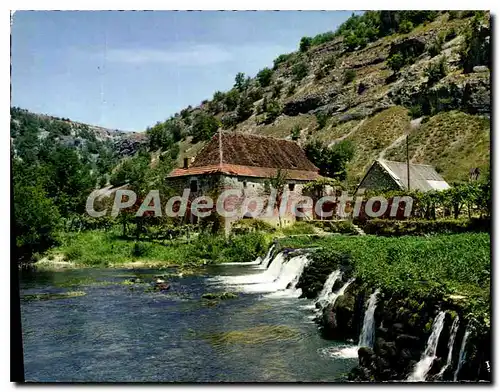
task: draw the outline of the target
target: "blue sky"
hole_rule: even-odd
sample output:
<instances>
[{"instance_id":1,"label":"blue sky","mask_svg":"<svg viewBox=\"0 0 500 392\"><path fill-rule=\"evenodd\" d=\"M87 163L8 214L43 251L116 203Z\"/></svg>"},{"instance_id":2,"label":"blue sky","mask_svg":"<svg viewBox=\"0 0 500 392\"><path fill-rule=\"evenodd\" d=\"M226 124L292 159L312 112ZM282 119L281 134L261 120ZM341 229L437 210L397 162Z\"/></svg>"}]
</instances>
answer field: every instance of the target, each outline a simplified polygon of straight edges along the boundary
<instances>
[{"instance_id":1,"label":"blue sky","mask_svg":"<svg viewBox=\"0 0 500 392\"><path fill-rule=\"evenodd\" d=\"M12 104L35 112L44 113L114 129L141 131L158 121L162 121L188 105L196 106L204 99L210 98L216 90L224 91L232 87L237 71L253 76L280 54L296 50L301 37L333 30L351 15L351 11L211 12L177 12L171 11L131 12L40 12L23 11L14 13L12 29Z\"/></svg>"}]
</instances>

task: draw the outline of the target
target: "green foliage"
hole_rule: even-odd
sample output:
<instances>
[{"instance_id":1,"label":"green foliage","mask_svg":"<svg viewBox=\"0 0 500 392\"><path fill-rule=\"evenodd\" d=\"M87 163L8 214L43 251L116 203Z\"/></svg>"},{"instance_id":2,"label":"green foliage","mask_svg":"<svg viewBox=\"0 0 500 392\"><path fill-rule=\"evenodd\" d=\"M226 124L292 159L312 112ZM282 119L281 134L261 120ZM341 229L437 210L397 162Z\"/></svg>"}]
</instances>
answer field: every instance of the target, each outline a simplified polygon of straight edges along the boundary
<instances>
[{"instance_id":1,"label":"green foliage","mask_svg":"<svg viewBox=\"0 0 500 392\"><path fill-rule=\"evenodd\" d=\"M426 48L428 52L431 57L434 57L441 53L445 39L445 36L442 34L438 34L427 46Z\"/></svg>"},{"instance_id":2,"label":"green foliage","mask_svg":"<svg viewBox=\"0 0 500 392\"><path fill-rule=\"evenodd\" d=\"M445 234L462 233L474 231L482 232L483 231L489 231L490 223L488 220L470 219L449 219L427 220L402 220L380 219L370 219L361 225L366 234L372 234L382 236L426 235L429 234Z\"/></svg>"},{"instance_id":3,"label":"green foliage","mask_svg":"<svg viewBox=\"0 0 500 392\"><path fill-rule=\"evenodd\" d=\"M137 242L135 242L132 248L132 252L131 253L132 257L138 258L146 256L150 253L150 246L148 246L148 244ZM68 257L72 257L69 255L68 253Z\"/></svg>"},{"instance_id":4,"label":"green foliage","mask_svg":"<svg viewBox=\"0 0 500 392\"><path fill-rule=\"evenodd\" d=\"M324 146L321 142L316 140L316 141L309 143L305 146L305 152L309 160L320 169L320 174L324 176L337 178L341 180L345 179L347 175L346 167L348 162L353 158L355 149L354 145L351 141L345 140L335 144L331 147Z\"/></svg>"},{"instance_id":5,"label":"green foliage","mask_svg":"<svg viewBox=\"0 0 500 392\"><path fill-rule=\"evenodd\" d=\"M302 222L298 221L300 222L295 222L293 225L285 227L281 230L284 235L290 235L311 234L315 234L314 226L306 222Z\"/></svg>"},{"instance_id":6,"label":"green foliage","mask_svg":"<svg viewBox=\"0 0 500 392\"><path fill-rule=\"evenodd\" d=\"M287 96L290 96L294 94L296 89L296 84L294 83L290 83L288 87L286 92Z\"/></svg>"},{"instance_id":7,"label":"green foliage","mask_svg":"<svg viewBox=\"0 0 500 392\"><path fill-rule=\"evenodd\" d=\"M239 91L236 89L232 89L226 93L224 97L223 104L224 110L228 111L232 111L235 110L238 104L240 95Z\"/></svg>"},{"instance_id":8,"label":"green foliage","mask_svg":"<svg viewBox=\"0 0 500 392\"><path fill-rule=\"evenodd\" d=\"M319 80L327 76L336 65L337 57L334 55L329 55L321 62L318 69L316 70L315 75L316 79Z\"/></svg>"},{"instance_id":9,"label":"green foliage","mask_svg":"<svg viewBox=\"0 0 500 392\"><path fill-rule=\"evenodd\" d=\"M351 69L348 69L344 71L343 80L344 85L348 84L354 81L357 75L355 70Z\"/></svg>"},{"instance_id":10,"label":"green foliage","mask_svg":"<svg viewBox=\"0 0 500 392\"><path fill-rule=\"evenodd\" d=\"M172 118L162 123L158 122L154 127L146 129L146 133L148 137L150 150L154 151L159 149L165 151L166 151L172 148L174 143L180 141L183 137L183 131L181 125L176 119Z\"/></svg>"},{"instance_id":11,"label":"green foliage","mask_svg":"<svg viewBox=\"0 0 500 392\"><path fill-rule=\"evenodd\" d=\"M253 111L253 101L246 95L242 95L239 100L238 107L237 105L236 111L237 121L239 122L243 121L247 119L252 115Z\"/></svg>"},{"instance_id":12,"label":"green foliage","mask_svg":"<svg viewBox=\"0 0 500 392\"><path fill-rule=\"evenodd\" d=\"M297 82L302 80L303 78L307 76L308 72L308 68L306 63L301 61L293 65L292 70L293 79Z\"/></svg>"},{"instance_id":13,"label":"green foliage","mask_svg":"<svg viewBox=\"0 0 500 392\"><path fill-rule=\"evenodd\" d=\"M404 34L408 33L412 31L414 27L412 22L408 20L403 20L399 25L398 30L399 32Z\"/></svg>"},{"instance_id":14,"label":"green foliage","mask_svg":"<svg viewBox=\"0 0 500 392\"><path fill-rule=\"evenodd\" d=\"M318 130L324 128L328 119L328 115L326 113L322 112L317 112L315 116L316 118L317 124L317 128Z\"/></svg>"},{"instance_id":15,"label":"green foliage","mask_svg":"<svg viewBox=\"0 0 500 392\"><path fill-rule=\"evenodd\" d=\"M417 118L422 117L424 113L421 105L417 104L418 105L413 105L413 106L409 108L409 113L410 117L414 119Z\"/></svg>"},{"instance_id":16,"label":"green foliage","mask_svg":"<svg viewBox=\"0 0 500 392\"><path fill-rule=\"evenodd\" d=\"M465 31L463 45L460 51L460 59L465 73L472 72L474 66L481 65L487 65L491 70L491 28L488 20L483 20L484 15L480 14L476 14Z\"/></svg>"},{"instance_id":17,"label":"green foliage","mask_svg":"<svg viewBox=\"0 0 500 392\"><path fill-rule=\"evenodd\" d=\"M265 109L266 115L263 123L270 124L282 113L282 107L280 103L276 100L273 99L266 103Z\"/></svg>"},{"instance_id":18,"label":"green foliage","mask_svg":"<svg viewBox=\"0 0 500 392\"><path fill-rule=\"evenodd\" d=\"M214 116L207 114L203 112L200 112L195 115L190 133L193 138L193 142L208 140L214 135L218 128L220 124L218 120Z\"/></svg>"},{"instance_id":19,"label":"green foliage","mask_svg":"<svg viewBox=\"0 0 500 392\"><path fill-rule=\"evenodd\" d=\"M272 98L276 98L276 99L280 98L281 93L283 86L283 82L282 80L278 80L273 84L272 89Z\"/></svg>"},{"instance_id":20,"label":"green foliage","mask_svg":"<svg viewBox=\"0 0 500 392\"><path fill-rule=\"evenodd\" d=\"M394 238L371 236L343 236L327 237L319 239L299 238L282 239L278 242L284 247L300 247L321 246L323 249L313 256L314 260L304 271L302 275L306 277L310 269L322 270L323 279L319 283L319 287L326 280L326 276L340 265L352 266L354 269L352 273L358 280L372 287L378 287L389 296L396 295L411 298L441 297L449 293L473 296L482 293L489 295L490 283L490 236L485 233L468 233L464 234L440 235L425 237L406 236ZM338 262L340 257L347 257L347 260ZM299 281L298 287L303 287Z\"/></svg>"},{"instance_id":21,"label":"green foliage","mask_svg":"<svg viewBox=\"0 0 500 392\"><path fill-rule=\"evenodd\" d=\"M268 233L276 232L276 228L270 224L262 220L251 218L253 219L242 219L237 222L233 225L231 229L233 234L244 234L249 232L258 231Z\"/></svg>"},{"instance_id":22,"label":"green foliage","mask_svg":"<svg viewBox=\"0 0 500 392\"><path fill-rule=\"evenodd\" d=\"M300 137L301 131L301 127L299 125L295 125L292 130L291 133L291 139L294 141L298 140Z\"/></svg>"},{"instance_id":23,"label":"green foliage","mask_svg":"<svg viewBox=\"0 0 500 392\"><path fill-rule=\"evenodd\" d=\"M305 52L311 47L312 39L311 37L302 37L300 41L299 47L299 51L301 52Z\"/></svg>"},{"instance_id":24,"label":"green foliage","mask_svg":"<svg viewBox=\"0 0 500 392\"><path fill-rule=\"evenodd\" d=\"M273 70L267 67L258 72L256 76L257 79L259 83L262 87L268 87L271 82L271 81L273 74Z\"/></svg>"},{"instance_id":25,"label":"green foliage","mask_svg":"<svg viewBox=\"0 0 500 392\"><path fill-rule=\"evenodd\" d=\"M234 88L241 92L245 90L247 86L247 84L245 78L245 74L241 72L240 72L236 74Z\"/></svg>"},{"instance_id":26,"label":"green foliage","mask_svg":"<svg viewBox=\"0 0 500 392\"><path fill-rule=\"evenodd\" d=\"M432 85L434 84L446 76L448 72L447 61L445 56L443 54L438 61L432 62L428 64L424 71L425 76L428 78L428 85Z\"/></svg>"},{"instance_id":27,"label":"green foliage","mask_svg":"<svg viewBox=\"0 0 500 392\"><path fill-rule=\"evenodd\" d=\"M280 55L274 60L273 65L273 69L277 69L279 65L287 62L292 58L294 54L293 53L290 53L286 54L282 54Z\"/></svg>"}]
</instances>

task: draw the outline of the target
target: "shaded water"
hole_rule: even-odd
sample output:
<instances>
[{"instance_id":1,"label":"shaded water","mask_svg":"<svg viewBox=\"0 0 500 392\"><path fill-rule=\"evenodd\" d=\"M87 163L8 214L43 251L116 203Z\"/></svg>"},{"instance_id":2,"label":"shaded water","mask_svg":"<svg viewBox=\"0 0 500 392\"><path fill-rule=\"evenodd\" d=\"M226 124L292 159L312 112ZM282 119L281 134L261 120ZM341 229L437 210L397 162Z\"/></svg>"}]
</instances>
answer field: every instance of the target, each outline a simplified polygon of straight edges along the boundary
<instances>
[{"instance_id":1,"label":"shaded water","mask_svg":"<svg viewBox=\"0 0 500 392\"><path fill-rule=\"evenodd\" d=\"M307 318L309 312L300 306L310 304L309 300L235 290L209 277L220 276L230 277L262 273L257 268L250 266L211 266L196 276L171 276L166 278L172 288L166 293L144 291L147 285L120 285L127 278L138 276L150 281L157 274L176 271L143 270L91 269L25 274L21 276L21 295L83 291L86 295L69 298L21 302L25 374L27 381L166 381L209 382L342 381L345 373L358 363L355 359L331 359L323 350L337 346L336 342L328 341L321 338L314 323ZM200 300L203 293L223 290L240 291L238 298L219 302Z\"/></svg>"}]
</instances>

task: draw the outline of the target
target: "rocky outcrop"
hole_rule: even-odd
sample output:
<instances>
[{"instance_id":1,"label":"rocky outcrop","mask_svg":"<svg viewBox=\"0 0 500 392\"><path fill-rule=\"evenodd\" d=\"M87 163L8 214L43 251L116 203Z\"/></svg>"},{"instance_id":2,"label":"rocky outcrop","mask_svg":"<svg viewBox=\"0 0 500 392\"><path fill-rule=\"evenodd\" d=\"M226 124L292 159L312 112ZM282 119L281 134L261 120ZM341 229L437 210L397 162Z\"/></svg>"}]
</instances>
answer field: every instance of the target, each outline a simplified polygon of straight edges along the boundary
<instances>
[{"instance_id":1,"label":"rocky outcrop","mask_svg":"<svg viewBox=\"0 0 500 392\"><path fill-rule=\"evenodd\" d=\"M147 137L145 133L131 133L129 134L125 134L114 140L114 148L116 152L119 156L131 156L135 154L141 147L146 146L148 141Z\"/></svg>"},{"instance_id":2,"label":"rocky outcrop","mask_svg":"<svg viewBox=\"0 0 500 392\"><path fill-rule=\"evenodd\" d=\"M472 79L466 83L463 92L463 97L462 104L464 111L474 114L478 113L481 114L489 114L491 110L491 104L490 89L491 91L489 72L487 77L481 78L476 78Z\"/></svg>"},{"instance_id":3,"label":"rocky outcrop","mask_svg":"<svg viewBox=\"0 0 500 392\"><path fill-rule=\"evenodd\" d=\"M297 99L288 102L284 105L283 112L285 115L292 116L296 116L300 114L304 114L309 112L325 104L325 100L323 95L318 94L308 94L310 95L303 96Z\"/></svg>"}]
</instances>

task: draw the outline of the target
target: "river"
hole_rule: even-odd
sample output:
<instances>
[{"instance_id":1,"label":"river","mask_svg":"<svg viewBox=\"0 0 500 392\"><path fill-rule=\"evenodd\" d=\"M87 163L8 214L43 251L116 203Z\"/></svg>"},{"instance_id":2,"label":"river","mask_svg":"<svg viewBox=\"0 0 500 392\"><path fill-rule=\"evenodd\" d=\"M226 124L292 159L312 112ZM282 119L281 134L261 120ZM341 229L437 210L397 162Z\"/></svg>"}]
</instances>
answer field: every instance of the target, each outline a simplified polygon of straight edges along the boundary
<instances>
[{"instance_id":1,"label":"river","mask_svg":"<svg viewBox=\"0 0 500 392\"><path fill-rule=\"evenodd\" d=\"M326 354L340 343L323 339L311 317L310 300L243 290L237 286L230 286L213 277L250 275L261 273L254 266L231 266L210 266L193 276L177 276L175 269L152 270L84 269L22 273L20 278L25 377L26 381L49 382L319 382L344 381L347 372L358 363L356 358L333 358ZM147 292L148 284L128 285L122 284L127 278L139 277L150 282L156 274L173 273L167 278L172 287L167 292ZM27 300L29 295L44 293L59 293L68 291L83 292L81 296L43 300ZM201 300L202 293L224 291L240 292L238 298L221 301Z\"/></svg>"}]
</instances>

